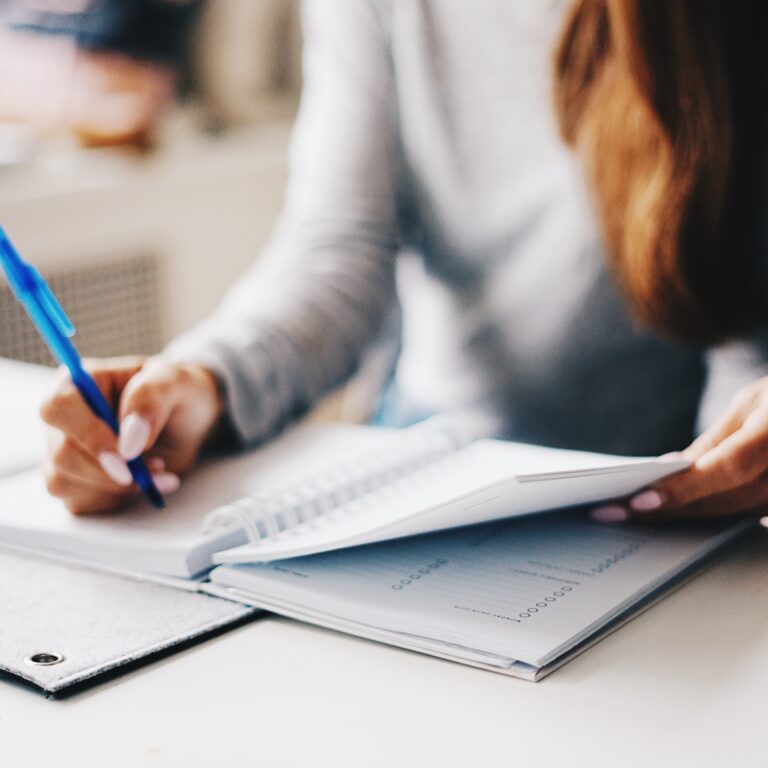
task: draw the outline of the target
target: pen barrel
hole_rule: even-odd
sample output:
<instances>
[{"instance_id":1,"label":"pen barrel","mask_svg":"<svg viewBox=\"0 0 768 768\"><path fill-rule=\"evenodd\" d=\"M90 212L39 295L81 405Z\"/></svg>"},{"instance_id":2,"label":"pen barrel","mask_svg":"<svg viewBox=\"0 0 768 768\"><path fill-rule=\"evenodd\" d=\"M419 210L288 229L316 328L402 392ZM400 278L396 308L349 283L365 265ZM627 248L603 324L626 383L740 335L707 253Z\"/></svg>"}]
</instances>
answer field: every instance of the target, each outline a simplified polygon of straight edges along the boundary
<instances>
[{"instance_id":1,"label":"pen barrel","mask_svg":"<svg viewBox=\"0 0 768 768\"><path fill-rule=\"evenodd\" d=\"M70 368L70 373L74 383L79 392L96 416L109 425L115 435L119 434L119 424L114 412L96 383L81 366Z\"/></svg>"},{"instance_id":2,"label":"pen barrel","mask_svg":"<svg viewBox=\"0 0 768 768\"><path fill-rule=\"evenodd\" d=\"M149 500L156 508L161 509L165 507L165 503L163 498L156 486L149 470L144 462L140 457L127 462L128 467L135 482Z\"/></svg>"},{"instance_id":3,"label":"pen barrel","mask_svg":"<svg viewBox=\"0 0 768 768\"><path fill-rule=\"evenodd\" d=\"M109 425L115 435L119 435L119 423L114 412L96 383L93 379L80 365L70 367L70 372L74 383L83 398L96 416ZM161 508L165 506L163 498L158 490L148 469L140 457L127 462L128 467L135 482L155 507Z\"/></svg>"}]
</instances>

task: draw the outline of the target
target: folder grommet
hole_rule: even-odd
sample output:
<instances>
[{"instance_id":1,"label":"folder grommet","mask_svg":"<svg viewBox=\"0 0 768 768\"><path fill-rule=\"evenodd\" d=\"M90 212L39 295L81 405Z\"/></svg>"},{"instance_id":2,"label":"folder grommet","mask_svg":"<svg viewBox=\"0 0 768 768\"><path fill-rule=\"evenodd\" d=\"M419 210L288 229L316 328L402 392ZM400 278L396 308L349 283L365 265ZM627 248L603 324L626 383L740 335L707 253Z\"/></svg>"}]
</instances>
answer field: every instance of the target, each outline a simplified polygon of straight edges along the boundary
<instances>
[{"instance_id":1,"label":"folder grommet","mask_svg":"<svg viewBox=\"0 0 768 768\"><path fill-rule=\"evenodd\" d=\"M32 666L52 666L62 662L66 659L62 654L43 652L39 652L28 656L25 660L26 663Z\"/></svg>"}]
</instances>

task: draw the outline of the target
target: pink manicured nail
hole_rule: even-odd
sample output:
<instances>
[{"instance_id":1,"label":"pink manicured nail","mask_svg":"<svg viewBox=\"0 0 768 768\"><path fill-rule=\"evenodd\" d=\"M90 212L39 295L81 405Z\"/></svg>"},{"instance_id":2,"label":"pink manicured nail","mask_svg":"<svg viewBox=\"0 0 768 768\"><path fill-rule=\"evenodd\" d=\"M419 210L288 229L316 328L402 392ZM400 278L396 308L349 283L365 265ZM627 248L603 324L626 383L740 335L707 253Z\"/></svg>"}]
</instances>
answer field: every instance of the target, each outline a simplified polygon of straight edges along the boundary
<instances>
[{"instance_id":1,"label":"pink manicured nail","mask_svg":"<svg viewBox=\"0 0 768 768\"><path fill-rule=\"evenodd\" d=\"M662 462L671 462L680 460L684 458L683 453L678 451L673 451L659 456L658 460Z\"/></svg>"},{"instance_id":2,"label":"pink manicured nail","mask_svg":"<svg viewBox=\"0 0 768 768\"><path fill-rule=\"evenodd\" d=\"M625 521L628 517L627 511L622 507L618 505L610 505L596 508L590 512L590 517L597 522L604 523L613 523Z\"/></svg>"},{"instance_id":3,"label":"pink manicured nail","mask_svg":"<svg viewBox=\"0 0 768 768\"><path fill-rule=\"evenodd\" d=\"M153 479L158 490L162 494L171 494L178 490L180 486L180 478L175 474L167 472L163 472L153 474Z\"/></svg>"},{"instance_id":4,"label":"pink manicured nail","mask_svg":"<svg viewBox=\"0 0 768 768\"><path fill-rule=\"evenodd\" d=\"M114 452L102 452L98 457L99 462L107 476L117 484L126 487L131 485L133 481L130 471L123 457Z\"/></svg>"},{"instance_id":5,"label":"pink manicured nail","mask_svg":"<svg viewBox=\"0 0 768 768\"><path fill-rule=\"evenodd\" d=\"M140 456L147 446L151 431L151 426L147 420L135 414L129 414L123 421L120 428L120 434L118 444L120 452L126 459L131 460Z\"/></svg>"},{"instance_id":6,"label":"pink manicured nail","mask_svg":"<svg viewBox=\"0 0 768 768\"><path fill-rule=\"evenodd\" d=\"M647 490L635 496L630 500L629 505L632 510L639 512L647 512L657 510L663 506L664 502L664 498L658 491L652 490Z\"/></svg>"}]
</instances>

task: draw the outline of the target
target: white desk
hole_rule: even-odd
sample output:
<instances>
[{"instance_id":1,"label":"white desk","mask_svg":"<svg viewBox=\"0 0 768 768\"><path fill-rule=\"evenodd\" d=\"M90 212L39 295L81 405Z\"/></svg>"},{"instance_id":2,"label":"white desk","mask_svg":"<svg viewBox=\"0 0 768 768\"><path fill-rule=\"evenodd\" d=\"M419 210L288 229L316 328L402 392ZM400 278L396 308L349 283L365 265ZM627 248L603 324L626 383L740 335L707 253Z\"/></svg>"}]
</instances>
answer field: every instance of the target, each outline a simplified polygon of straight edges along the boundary
<instances>
[{"instance_id":1,"label":"white desk","mask_svg":"<svg viewBox=\"0 0 768 768\"><path fill-rule=\"evenodd\" d=\"M533 684L273 618L264 619L63 701L50 701L29 690L7 682L0 683L0 766L77 766L311 766L513 766L524 768L543 766L681 766L742 768L768 765L768 535L767 531L742 544L692 582L541 683Z\"/></svg>"}]
</instances>

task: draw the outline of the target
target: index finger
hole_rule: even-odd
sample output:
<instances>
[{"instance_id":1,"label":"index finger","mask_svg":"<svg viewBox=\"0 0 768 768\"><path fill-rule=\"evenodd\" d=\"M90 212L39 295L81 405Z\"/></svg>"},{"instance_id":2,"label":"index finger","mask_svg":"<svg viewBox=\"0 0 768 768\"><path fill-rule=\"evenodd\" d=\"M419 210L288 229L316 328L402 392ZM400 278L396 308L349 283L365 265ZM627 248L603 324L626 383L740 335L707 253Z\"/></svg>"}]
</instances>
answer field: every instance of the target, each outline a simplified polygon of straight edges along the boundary
<instances>
[{"instance_id":1,"label":"index finger","mask_svg":"<svg viewBox=\"0 0 768 768\"><path fill-rule=\"evenodd\" d=\"M117 438L107 424L93 414L80 393L68 377L62 379L53 395L44 402L40 409L40 416L47 424L64 433L90 454L97 456L105 452L115 452L117 444ZM104 392L104 386L99 386Z\"/></svg>"}]
</instances>

